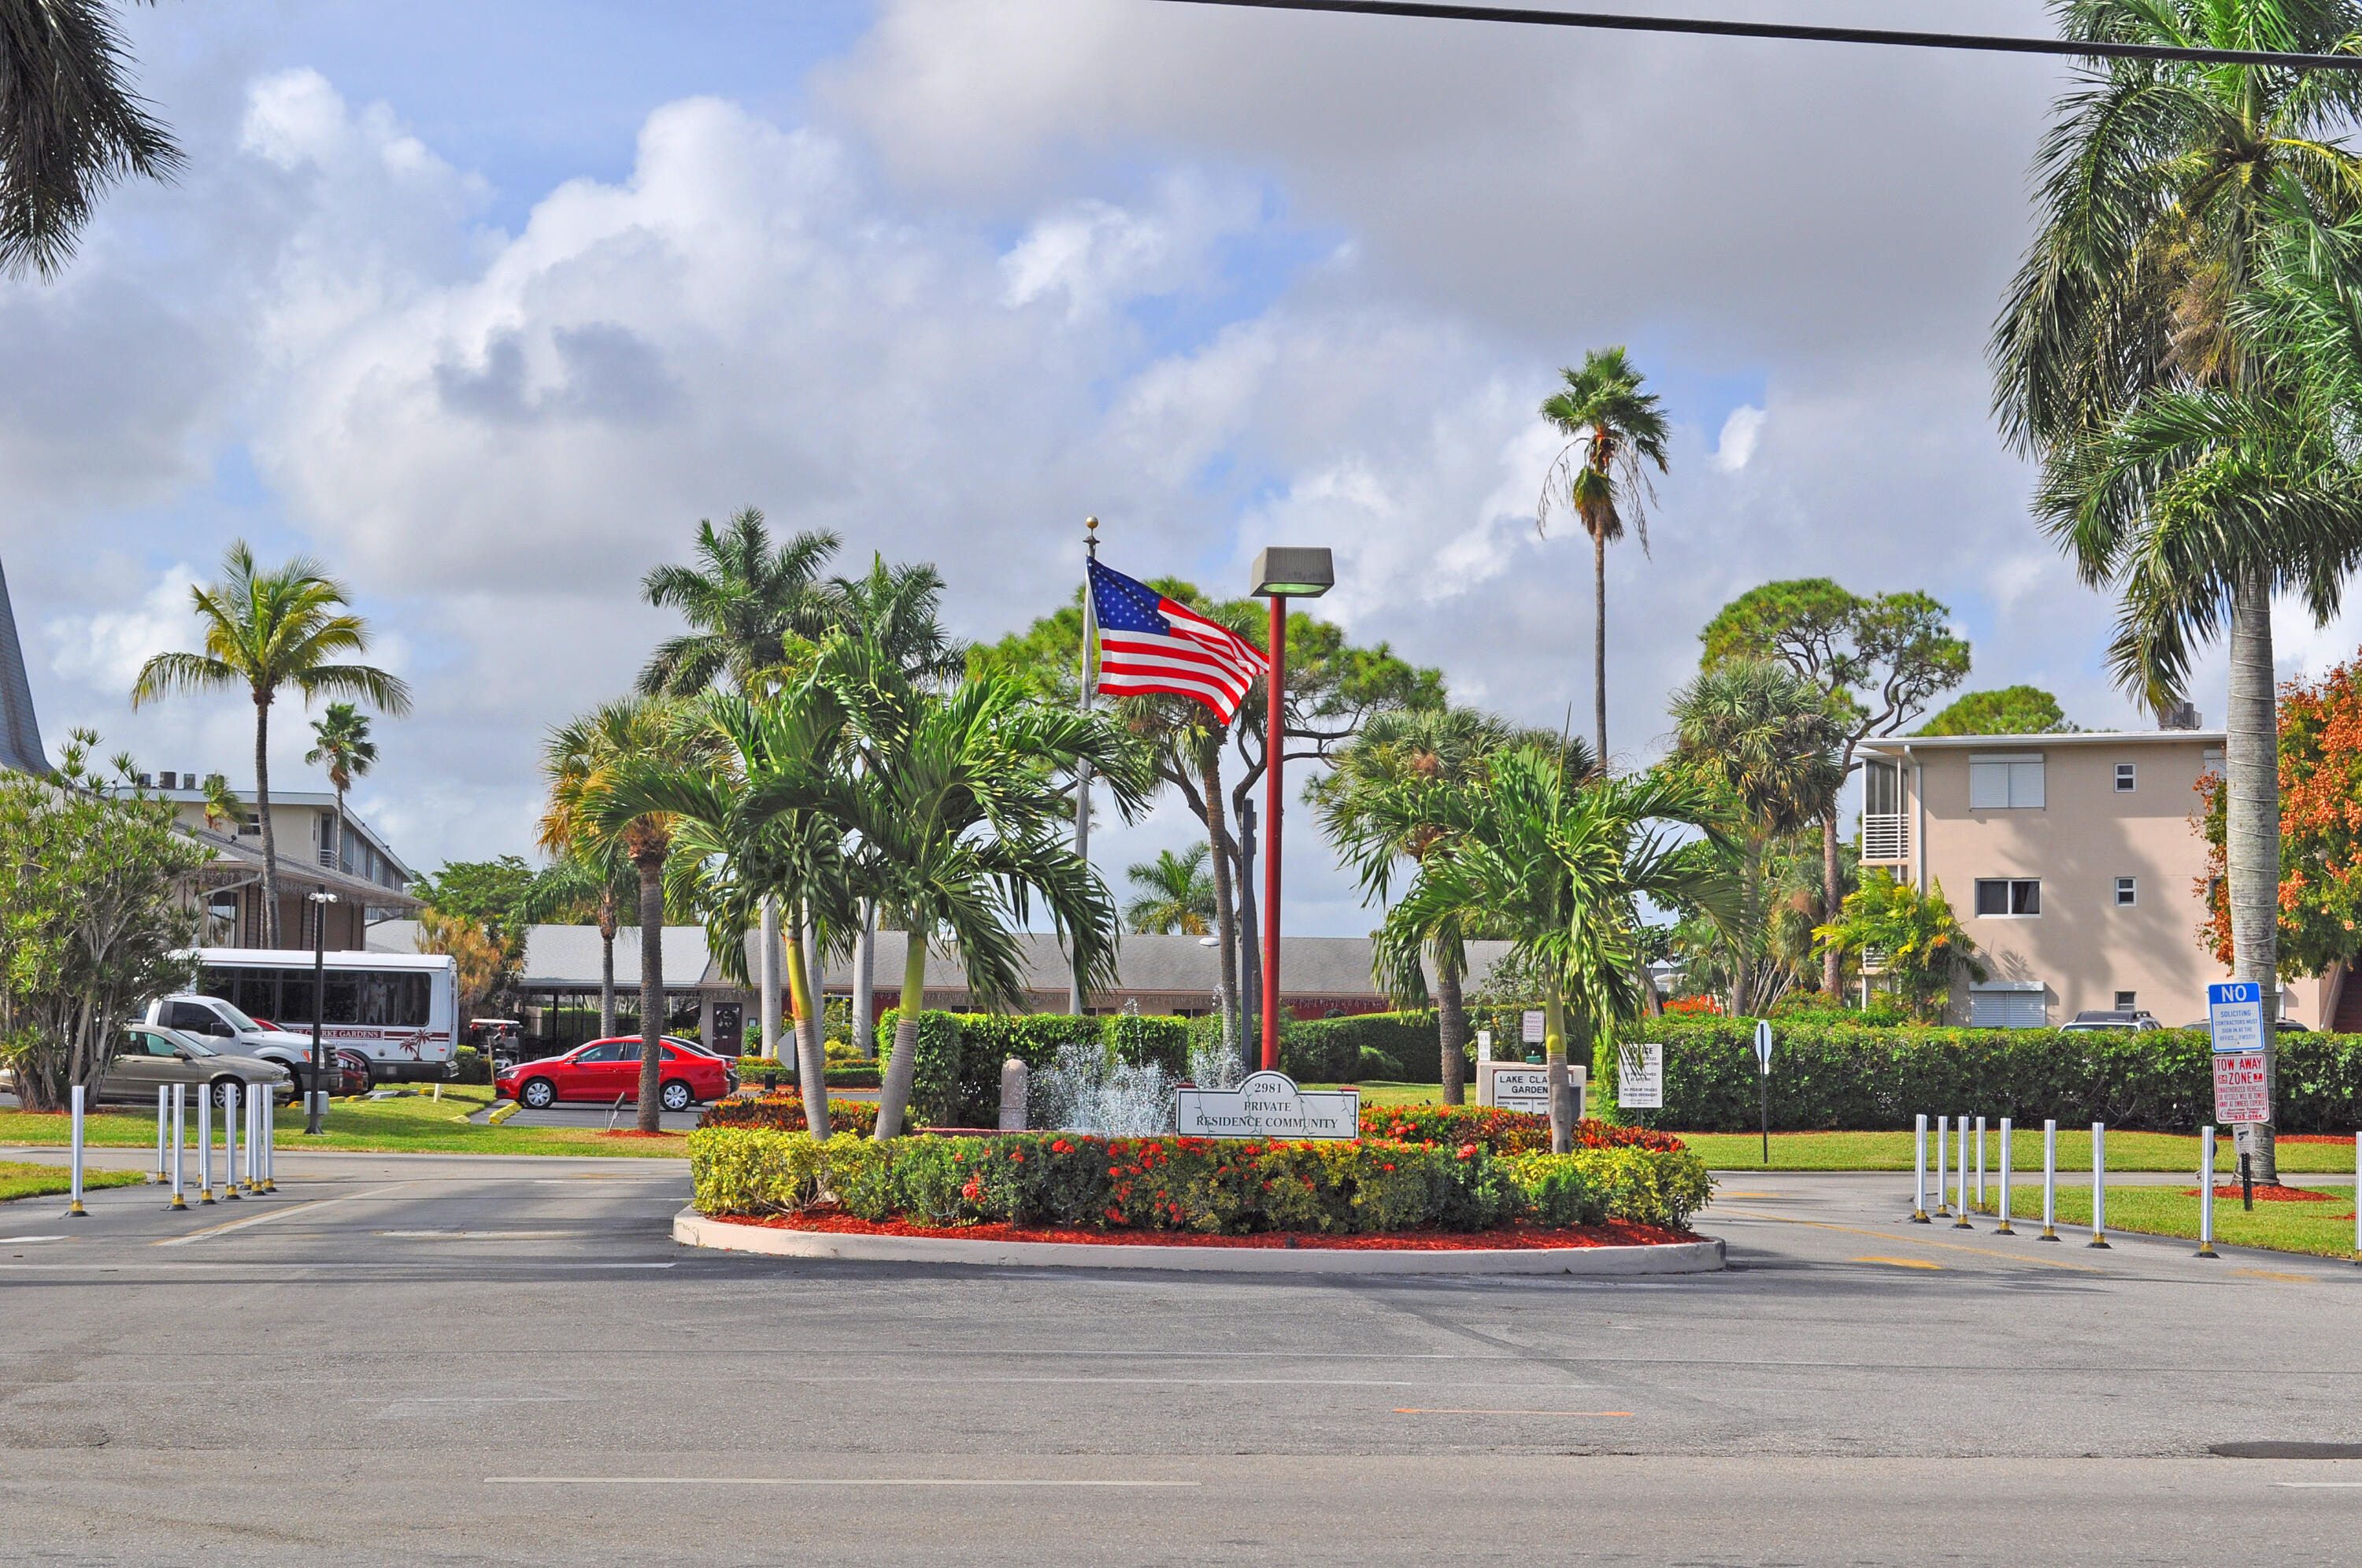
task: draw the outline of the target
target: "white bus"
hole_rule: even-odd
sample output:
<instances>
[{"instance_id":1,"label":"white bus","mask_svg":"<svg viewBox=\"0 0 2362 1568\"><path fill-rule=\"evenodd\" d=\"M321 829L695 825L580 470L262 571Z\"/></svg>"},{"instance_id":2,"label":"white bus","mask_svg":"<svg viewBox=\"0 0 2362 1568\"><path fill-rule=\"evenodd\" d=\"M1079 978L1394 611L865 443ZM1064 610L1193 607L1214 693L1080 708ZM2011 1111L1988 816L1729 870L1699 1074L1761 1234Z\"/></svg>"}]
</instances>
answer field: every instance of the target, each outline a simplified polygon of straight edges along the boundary
<instances>
[{"instance_id":1,"label":"white bus","mask_svg":"<svg viewBox=\"0 0 2362 1568\"><path fill-rule=\"evenodd\" d=\"M372 1081L439 1079L450 1072L457 1033L456 961L448 955L362 952L327 952L320 1034L326 1048L357 1050L370 1059ZM313 955L306 951L201 947L196 993L227 999L248 1015L289 1032L308 1035L313 1022L315 985Z\"/></svg>"}]
</instances>

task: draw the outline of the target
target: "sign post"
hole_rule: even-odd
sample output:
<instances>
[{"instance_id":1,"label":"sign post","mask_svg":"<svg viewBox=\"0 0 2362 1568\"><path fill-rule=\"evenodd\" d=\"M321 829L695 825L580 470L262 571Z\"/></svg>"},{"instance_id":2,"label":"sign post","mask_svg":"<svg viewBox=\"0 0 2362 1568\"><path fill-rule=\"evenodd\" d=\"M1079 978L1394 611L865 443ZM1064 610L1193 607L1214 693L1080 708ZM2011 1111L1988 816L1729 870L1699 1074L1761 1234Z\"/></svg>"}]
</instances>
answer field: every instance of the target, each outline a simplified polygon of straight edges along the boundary
<instances>
[{"instance_id":1,"label":"sign post","mask_svg":"<svg viewBox=\"0 0 2362 1568\"><path fill-rule=\"evenodd\" d=\"M2252 1127L2272 1120L2260 985L2250 980L2209 985L2209 1023L2212 1039L2216 1121L2233 1125L2243 1147Z\"/></svg>"},{"instance_id":2,"label":"sign post","mask_svg":"<svg viewBox=\"0 0 2362 1568\"><path fill-rule=\"evenodd\" d=\"M1662 1109L1662 1073L1663 1045L1657 1043L1625 1044L1619 1047L1618 1109Z\"/></svg>"},{"instance_id":3,"label":"sign post","mask_svg":"<svg viewBox=\"0 0 2362 1568\"><path fill-rule=\"evenodd\" d=\"M1546 1043L1545 1013L1540 1010L1526 1010L1521 1014L1521 1044L1527 1046L1540 1046Z\"/></svg>"},{"instance_id":4,"label":"sign post","mask_svg":"<svg viewBox=\"0 0 2362 1568\"><path fill-rule=\"evenodd\" d=\"M1759 1060L1761 1110L1762 1143L1762 1162L1768 1168L1768 1091L1770 1063L1773 1045L1772 1027L1768 1020L1757 1020L1753 1047Z\"/></svg>"}]
</instances>

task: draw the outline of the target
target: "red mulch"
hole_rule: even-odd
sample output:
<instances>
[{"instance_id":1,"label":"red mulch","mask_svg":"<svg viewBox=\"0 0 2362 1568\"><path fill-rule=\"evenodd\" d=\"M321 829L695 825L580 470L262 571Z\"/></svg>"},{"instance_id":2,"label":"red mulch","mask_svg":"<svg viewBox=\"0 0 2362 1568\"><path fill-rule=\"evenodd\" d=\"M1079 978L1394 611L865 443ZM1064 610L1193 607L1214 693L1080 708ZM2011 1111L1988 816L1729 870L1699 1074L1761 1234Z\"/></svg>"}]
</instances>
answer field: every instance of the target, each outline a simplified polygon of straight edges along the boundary
<instances>
[{"instance_id":1,"label":"red mulch","mask_svg":"<svg viewBox=\"0 0 2362 1568\"><path fill-rule=\"evenodd\" d=\"M2348 1134L2279 1134L2275 1140L2276 1143L2307 1144L2331 1144L2352 1145L2354 1139ZM2230 1134L2221 1134L2223 1141L2230 1142Z\"/></svg>"},{"instance_id":2,"label":"red mulch","mask_svg":"<svg viewBox=\"0 0 2362 1568\"><path fill-rule=\"evenodd\" d=\"M2256 1199L2261 1201L2329 1201L2334 1197L2333 1193L2313 1189L2257 1183L2252 1191ZM2241 1200L2244 1189L2238 1183L2216 1186L2214 1192L2217 1200ZM2199 1188L2182 1189L2181 1195L2194 1198L2200 1196Z\"/></svg>"},{"instance_id":3,"label":"red mulch","mask_svg":"<svg viewBox=\"0 0 2362 1568\"><path fill-rule=\"evenodd\" d=\"M1409 1251L1528 1250L1686 1242L1698 1239L1694 1234L1617 1220L1589 1227L1544 1228L1519 1223L1484 1232L1402 1231L1355 1235L1275 1232L1248 1235L1216 1235L1153 1231L1104 1231L1094 1228L1021 1227L998 1222L962 1227L927 1227L902 1220L867 1221L837 1212L814 1211L802 1214L762 1217L728 1216L729 1222L810 1231L989 1241L1280 1249Z\"/></svg>"},{"instance_id":4,"label":"red mulch","mask_svg":"<svg viewBox=\"0 0 2362 1568\"><path fill-rule=\"evenodd\" d=\"M607 1138L626 1139L632 1138L649 1139L679 1139L685 1134L661 1132L644 1132L635 1129L603 1130L601 1135Z\"/></svg>"}]
</instances>

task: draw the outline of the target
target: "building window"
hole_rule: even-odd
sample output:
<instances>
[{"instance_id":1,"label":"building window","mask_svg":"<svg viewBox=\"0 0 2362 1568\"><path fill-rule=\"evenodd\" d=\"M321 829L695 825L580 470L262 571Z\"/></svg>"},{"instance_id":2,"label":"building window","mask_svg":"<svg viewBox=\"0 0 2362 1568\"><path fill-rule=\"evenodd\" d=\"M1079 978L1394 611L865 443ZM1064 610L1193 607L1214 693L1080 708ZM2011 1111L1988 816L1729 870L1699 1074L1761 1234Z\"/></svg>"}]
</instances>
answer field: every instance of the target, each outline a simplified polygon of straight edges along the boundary
<instances>
[{"instance_id":1,"label":"building window","mask_svg":"<svg viewBox=\"0 0 2362 1568\"><path fill-rule=\"evenodd\" d=\"M2130 907L2136 905L2137 900L2137 879L2131 877L2122 877L2114 878L2114 904L2119 907Z\"/></svg>"},{"instance_id":2,"label":"building window","mask_svg":"<svg viewBox=\"0 0 2362 1568\"><path fill-rule=\"evenodd\" d=\"M1980 1028L2036 1029L2047 1027L2047 992L2042 982L2002 982L1972 983L1970 988L1970 1026Z\"/></svg>"},{"instance_id":3,"label":"building window","mask_svg":"<svg viewBox=\"0 0 2362 1568\"><path fill-rule=\"evenodd\" d=\"M2134 792L2136 787L2136 765L2129 762L2116 764L2115 769L2115 790L2120 793Z\"/></svg>"},{"instance_id":4,"label":"building window","mask_svg":"<svg viewBox=\"0 0 2362 1568\"><path fill-rule=\"evenodd\" d=\"M1975 884L1975 910L1978 916L2006 917L2039 916L2040 912L2039 879L2035 878L1979 878Z\"/></svg>"},{"instance_id":5,"label":"building window","mask_svg":"<svg viewBox=\"0 0 2362 1568\"><path fill-rule=\"evenodd\" d=\"M2136 992L2129 990L2118 990L2114 993L2114 1010L2123 1011L2136 1010Z\"/></svg>"},{"instance_id":6,"label":"building window","mask_svg":"<svg viewBox=\"0 0 2362 1568\"><path fill-rule=\"evenodd\" d=\"M259 836L262 831L259 813L245 813L238 830L241 835L248 835Z\"/></svg>"},{"instance_id":7,"label":"building window","mask_svg":"<svg viewBox=\"0 0 2362 1568\"><path fill-rule=\"evenodd\" d=\"M2045 804L2043 758L2039 753L2010 756L1972 756L1970 759L1970 809L2041 809Z\"/></svg>"}]
</instances>

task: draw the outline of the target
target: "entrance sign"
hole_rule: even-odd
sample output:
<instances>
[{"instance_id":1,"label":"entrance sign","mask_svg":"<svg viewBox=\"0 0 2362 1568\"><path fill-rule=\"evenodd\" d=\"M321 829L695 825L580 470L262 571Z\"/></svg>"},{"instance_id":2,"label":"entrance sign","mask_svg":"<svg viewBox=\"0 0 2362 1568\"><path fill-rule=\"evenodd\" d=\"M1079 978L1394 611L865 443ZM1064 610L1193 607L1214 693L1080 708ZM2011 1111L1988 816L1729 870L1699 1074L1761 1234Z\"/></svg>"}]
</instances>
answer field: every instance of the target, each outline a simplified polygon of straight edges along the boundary
<instances>
[{"instance_id":1,"label":"entrance sign","mask_svg":"<svg viewBox=\"0 0 2362 1568\"><path fill-rule=\"evenodd\" d=\"M1547 1066L1510 1062L1492 1062L1479 1065L1478 1104L1547 1115L1549 1111L1549 1081ZM1587 1068L1570 1065L1567 1069L1568 1081L1575 1098L1575 1119L1580 1121L1586 1115L1587 1093Z\"/></svg>"},{"instance_id":2,"label":"entrance sign","mask_svg":"<svg viewBox=\"0 0 2362 1568\"><path fill-rule=\"evenodd\" d=\"M1350 1141L1360 1137L1358 1090L1301 1091L1291 1078L1278 1071L1260 1071L1248 1077L1236 1090L1217 1090L1186 1088L1176 1090L1176 1130L1181 1136L1213 1138L1268 1138L1285 1141L1324 1140Z\"/></svg>"},{"instance_id":3,"label":"entrance sign","mask_svg":"<svg viewBox=\"0 0 2362 1568\"><path fill-rule=\"evenodd\" d=\"M1618 1105L1620 1109L1662 1109L1662 1045L1658 1043L1625 1044L1619 1049Z\"/></svg>"},{"instance_id":4,"label":"entrance sign","mask_svg":"<svg viewBox=\"0 0 2362 1568\"><path fill-rule=\"evenodd\" d=\"M2260 986L2253 981L2209 984L2209 1027L2214 1053L2258 1053L2266 1049Z\"/></svg>"},{"instance_id":5,"label":"entrance sign","mask_svg":"<svg viewBox=\"0 0 2362 1568\"><path fill-rule=\"evenodd\" d=\"M1538 1010L1529 1010L1522 1012L1522 1043L1539 1044L1546 1043L1545 1013Z\"/></svg>"},{"instance_id":6,"label":"entrance sign","mask_svg":"<svg viewBox=\"0 0 2362 1568\"><path fill-rule=\"evenodd\" d=\"M2268 1084L2263 1052L2225 1052L2218 1049L2213 1055L2216 1121L2236 1124L2269 1122L2272 1119Z\"/></svg>"}]
</instances>

